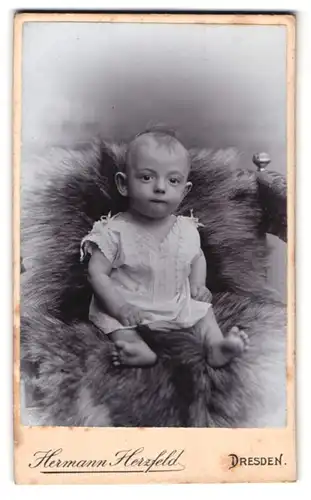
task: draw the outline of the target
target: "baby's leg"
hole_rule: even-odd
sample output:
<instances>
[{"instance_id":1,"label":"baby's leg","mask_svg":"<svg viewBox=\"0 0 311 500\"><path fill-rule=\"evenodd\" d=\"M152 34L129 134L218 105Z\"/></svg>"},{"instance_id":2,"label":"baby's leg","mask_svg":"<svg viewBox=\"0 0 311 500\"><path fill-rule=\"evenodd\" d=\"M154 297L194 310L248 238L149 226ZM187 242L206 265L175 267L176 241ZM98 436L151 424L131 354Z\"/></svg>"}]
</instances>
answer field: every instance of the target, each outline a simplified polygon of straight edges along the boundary
<instances>
[{"instance_id":1,"label":"baby's leg","mask_svg":"<svg viewBox=\"0 0 311 500\"><path fill-rule=\"evenodd\" d=\"M135 329L125 329L123 330L117 330L110 334L110 338L114 341L115 347L112 357L112 361L114 365L143 366L155 364L157 357L155 354L138 334Z\"/></svg>"},{"instance_id":2,"label":"baby's leg","mask_svg":"<svg viewBox=\"0 0 311 500\"><path fill-rule=\"evenodd\" d=\"M233 358L241 354L244 350L248 348L249 340L247 334L235 326L231 329L226 337L224 337L219 327L212 308L210 307L205 317L195 325L195 333L200 336L208 345L210 349L209 356L209 364L214 367L219 367L225 365Z\"/></svg>"}]
</instances>

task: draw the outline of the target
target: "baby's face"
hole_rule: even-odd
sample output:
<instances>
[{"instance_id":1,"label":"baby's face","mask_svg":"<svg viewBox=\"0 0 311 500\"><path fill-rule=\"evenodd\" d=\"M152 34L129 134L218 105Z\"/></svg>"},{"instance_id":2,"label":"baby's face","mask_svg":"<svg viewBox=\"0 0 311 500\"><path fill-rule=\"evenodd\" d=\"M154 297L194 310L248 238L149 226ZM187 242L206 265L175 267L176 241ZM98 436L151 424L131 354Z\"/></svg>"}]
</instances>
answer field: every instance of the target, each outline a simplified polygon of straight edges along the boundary
<instances>
[{"instance_id":1,"label":"baby's face","mask_svg":"<svg viewBox=\"0 0 311 500\"><path fill-rule=\"evenodd\" d=\"M189 171L189 162L187 153L181 144L170 150L166 145L159 144L154 140L149 138L138 147L135 152L135 156L128 167L127 174L127 182L129 202L131 208L143 215L152 218L163 218L173 213L177 208L188 191L191 187L191 183L187 182Z\"/></svg>"}]
</instances>

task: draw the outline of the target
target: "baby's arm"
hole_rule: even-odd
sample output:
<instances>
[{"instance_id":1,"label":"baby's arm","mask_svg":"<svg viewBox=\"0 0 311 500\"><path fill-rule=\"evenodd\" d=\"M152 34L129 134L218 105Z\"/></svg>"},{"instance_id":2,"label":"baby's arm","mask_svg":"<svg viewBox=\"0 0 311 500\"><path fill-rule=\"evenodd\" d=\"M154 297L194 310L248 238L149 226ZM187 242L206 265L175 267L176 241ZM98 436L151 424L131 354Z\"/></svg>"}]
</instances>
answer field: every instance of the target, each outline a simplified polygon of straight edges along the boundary
<instances>
[{"instance_id":1,"label":"baby's arm","mask_svg":"<svg viewBox=\"0 0 311 500\"><path fill-rule=\"evenodd\" d=\"M88 278L96 297L108 314L117 319L125 326L135 325L140 323L147 317L137 308L127 303L119 292L114 286L113 282L109 276L111 272L112 266L108 259L103 254L100 250L94 249L91 256L88 267Z\"/></svg>"},{"instance_id":2,"label":"baby's arm","mask_svg":"<svg viewBox=\"0 0 311 500\"><path fill-rule=\"evenodd\" d=\"M206 271L207 269L205 257L201 249L199 256L194 260L191 266L191 272L189 278L191 293L192 297L197 300L210 302L212 298L212 294L205 285L206 279Z\"/></svg>"}]
</instances>

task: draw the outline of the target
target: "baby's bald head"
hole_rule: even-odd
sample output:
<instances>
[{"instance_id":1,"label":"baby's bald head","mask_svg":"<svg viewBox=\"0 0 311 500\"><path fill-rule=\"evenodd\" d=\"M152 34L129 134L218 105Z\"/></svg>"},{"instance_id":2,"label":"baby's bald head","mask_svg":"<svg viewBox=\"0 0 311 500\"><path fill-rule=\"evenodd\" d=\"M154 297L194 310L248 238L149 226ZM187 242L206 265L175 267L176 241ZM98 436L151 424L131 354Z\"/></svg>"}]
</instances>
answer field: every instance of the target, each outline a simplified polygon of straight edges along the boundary
<instances>
[{"instance_id":1,"label":"baby's bald head","mask_svg":"<svg viewBox=\"0 0 311 500\"><path fill-rule=\"evenodd\" d=\"M180 163L187 168L189 174L190 168L190 159L188 151L176 137L176 135L173 130L164 128L154 127L156 128L149 129L137 135L131 142L128 147L126 158L126 169L132 168L135 165L140 154L147 150L160 150L178 161L180 158Z\"/></svg>"}]
</instances>

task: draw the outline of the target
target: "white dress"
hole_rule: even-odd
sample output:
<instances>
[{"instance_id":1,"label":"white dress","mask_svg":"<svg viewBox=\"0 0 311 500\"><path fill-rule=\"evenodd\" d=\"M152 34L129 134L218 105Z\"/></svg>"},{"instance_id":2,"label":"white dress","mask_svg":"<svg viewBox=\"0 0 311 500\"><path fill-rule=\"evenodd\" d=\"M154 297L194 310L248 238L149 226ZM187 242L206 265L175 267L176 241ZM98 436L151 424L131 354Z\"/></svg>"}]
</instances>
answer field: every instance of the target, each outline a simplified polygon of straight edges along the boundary
<instances>
[{"instance_id":1,"label":"white dress","mask_svg":"<svg viewBox=\"0 0 311 500\"><path fill-rule=\"evenodd\" d=\"M110 277L115 287L124 298L126 302L138 307L147 313L151 320L143 322L153 329L162 329L171 330L190 329L205 316L211 304L191 299L189 277L191 269L191 264L201 255L200 239L197 227L197 219L192 217L177 216L173 225L163 240L159 243L151 233L143 227L139 226L125 213L120 213L113 217L102 217L99 221L95 222L91 231L83 239L81 243L81 260L96 247L101 250L112 265ZM108 334L116 330L136 327L125 327L116 319L105 313L93 295L89 311L89 318L103 333Z\"/></svg>"}]
</instances>

